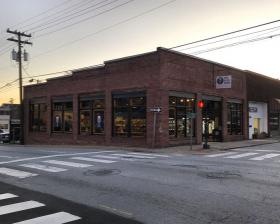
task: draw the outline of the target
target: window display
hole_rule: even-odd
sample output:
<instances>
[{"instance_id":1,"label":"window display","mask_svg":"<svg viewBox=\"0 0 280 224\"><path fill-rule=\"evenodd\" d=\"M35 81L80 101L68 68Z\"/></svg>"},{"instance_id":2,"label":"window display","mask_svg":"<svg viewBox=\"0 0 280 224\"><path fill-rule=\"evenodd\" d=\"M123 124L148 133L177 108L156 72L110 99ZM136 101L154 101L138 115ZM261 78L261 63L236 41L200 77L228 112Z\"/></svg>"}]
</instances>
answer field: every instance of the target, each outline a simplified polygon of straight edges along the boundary
<instances>
[{"instance_id":1,"label":"window display","mask_svg":"<svg viewBox=\"0 0 280 224\"><path fill-rule=\"evenodd\" d=\"M132 93L124 95L117 95L113 96L114 115L113 132L113 136L126 136L128 137L133 136L137 137L145 136L146 132L146 99L144 93Z\"/></svg>"},{"instance_id":2,"label":"window display","mask_svg":"<svg viewBox=\"0 0 280 224\"><path fill-rule=\"evenodd\" d=\"M53 128L53 132L72 132L73 113L73 107L72 102L54 102L53 105Z\"/></svg>"},{"instance_id":3,"label":"window display","mask_svg":"<svg viewBox=\"0 0 280 224\"><path fill-rule=\"evenodd\" d=\"M192 132L194 137L194 133L195 124L194 119L192 119L188 117L188 113L194 113L194 100L193 98L181 97L170 96L169 99L169 136L172 137L180 137L184 138L189 136Z\"/></svg>"},{"instance_id":4,"label":"window display","mask_svg":"<svg viewBox=\"0 0 280 224\"><path fill-rule=\"evenodd\" d=\"M39 104L30 104L30 130L33 131L42 131L42 132L46 131L46 127L47 121L46 113L47 109L46 104L42 103L37 103Z\"/></svg>"},{"instance_id":5,"label":"window display","mask_svg":"<svg viewBox=\"0 0 280 224\"><path fill-rule=\"evenodd\" d=\"M80 99L80 134L104 134L104 112L105 104L104 95L97 95L99 96L92 95L88 95L90 96L82 96Z\"/></svg>"}]
</instances>

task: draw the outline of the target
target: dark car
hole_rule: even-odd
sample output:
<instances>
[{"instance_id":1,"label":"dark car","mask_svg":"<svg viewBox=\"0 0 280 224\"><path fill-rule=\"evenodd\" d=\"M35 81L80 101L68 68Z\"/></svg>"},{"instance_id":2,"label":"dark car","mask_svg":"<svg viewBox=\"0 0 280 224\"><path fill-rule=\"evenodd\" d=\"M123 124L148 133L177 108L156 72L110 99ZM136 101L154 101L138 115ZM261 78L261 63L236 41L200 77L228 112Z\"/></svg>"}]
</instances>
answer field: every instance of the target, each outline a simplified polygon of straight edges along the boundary
<instances>
[{"instance_id":1,"label":"dark car","mask_svg":"<svg viewBox=\"0 0 280 224\"><path fill-rule=\"evenodd\" d=\"M0 142L6 143L10 141L10 134L9 133L4 131L0 129Z\"/></svg>"}]
</instances>

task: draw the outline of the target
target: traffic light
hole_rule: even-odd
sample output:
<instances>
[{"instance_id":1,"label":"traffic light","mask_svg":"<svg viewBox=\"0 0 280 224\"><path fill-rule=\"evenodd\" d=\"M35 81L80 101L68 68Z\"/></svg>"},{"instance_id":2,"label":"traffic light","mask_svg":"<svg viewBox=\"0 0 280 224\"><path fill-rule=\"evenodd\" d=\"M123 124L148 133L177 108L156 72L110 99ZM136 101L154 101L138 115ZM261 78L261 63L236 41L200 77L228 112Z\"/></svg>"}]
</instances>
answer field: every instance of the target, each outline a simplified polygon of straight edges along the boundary
<instances>
[{"instance_id":1,"label":"traffic light","mask_svg":"<svg viewBox=\"0 0 280 224\"><path fill-rule=\"evenodd\" d=\"M198 107L202 109L204 107L204 103L201 99L199 102L198 100Z\"/></svg>"}]
</instances>

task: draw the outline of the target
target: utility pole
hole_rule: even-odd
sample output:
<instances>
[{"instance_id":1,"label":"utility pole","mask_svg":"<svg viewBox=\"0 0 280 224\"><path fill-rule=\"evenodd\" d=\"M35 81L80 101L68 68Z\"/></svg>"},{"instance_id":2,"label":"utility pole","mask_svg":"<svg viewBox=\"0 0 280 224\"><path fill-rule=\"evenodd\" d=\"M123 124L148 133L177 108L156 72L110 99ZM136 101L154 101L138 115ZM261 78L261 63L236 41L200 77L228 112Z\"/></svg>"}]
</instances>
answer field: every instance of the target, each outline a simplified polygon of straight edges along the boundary
<instances>
[{"instance_id":1,"label":"utility pole","mask_svg":"<svg viewBox=\"0 0 280 224\"><path fill-rule=\"evenodd\" d=\"M9 38L6 40L16 42L18 45L18 52L13 51L13 60L15 60L18 62L19 66L19 89L20 109L20 116L21 120L20 127L20 144L24 145L24 110L23 97L22 78L22 48L24 44L32 45L32 43L26 40L22 40L22 36L23 37L31 38L31 34L27 34L23 32L20 32L16 30L14 31L9 30L11 29L7 29L7 33L13 34L15 35L17 39L11 38ZM25 62L27 59L26 52L23 53L25 53L24 58Z\"/></svg>"}]
</instances>

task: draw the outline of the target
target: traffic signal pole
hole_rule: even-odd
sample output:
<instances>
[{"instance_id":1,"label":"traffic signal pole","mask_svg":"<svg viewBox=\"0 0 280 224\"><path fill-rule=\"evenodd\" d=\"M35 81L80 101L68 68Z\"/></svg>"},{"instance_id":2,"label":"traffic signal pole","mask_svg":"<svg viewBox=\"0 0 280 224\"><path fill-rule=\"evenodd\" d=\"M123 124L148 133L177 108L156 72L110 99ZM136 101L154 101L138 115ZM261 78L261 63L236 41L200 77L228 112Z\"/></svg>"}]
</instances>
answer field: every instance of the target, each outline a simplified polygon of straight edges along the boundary
<instances>
[{"instance_id":1,"label":"traffic signal pole","mask_svg":"<svg viewBox=\"0 0 280 224\"><path fill-rule=\"evenodd\" d=\"M18 39L10 38L6 39L9 41L16 42L18 45L18 49L17 56L16 58L19 65L19 92L20 110L20 122L21 120L20 127L20 144L24 145L24 108L23 99L22 72L22 48L24 44L32 45L32 43L28 41L24 41L23 42L22 37L26 37L30 38L31 36L31 34L25 34L24 32L12 31L9 29L7 29L7 33L14 34L17 38Z\"/></svg>"}]
</instances>

